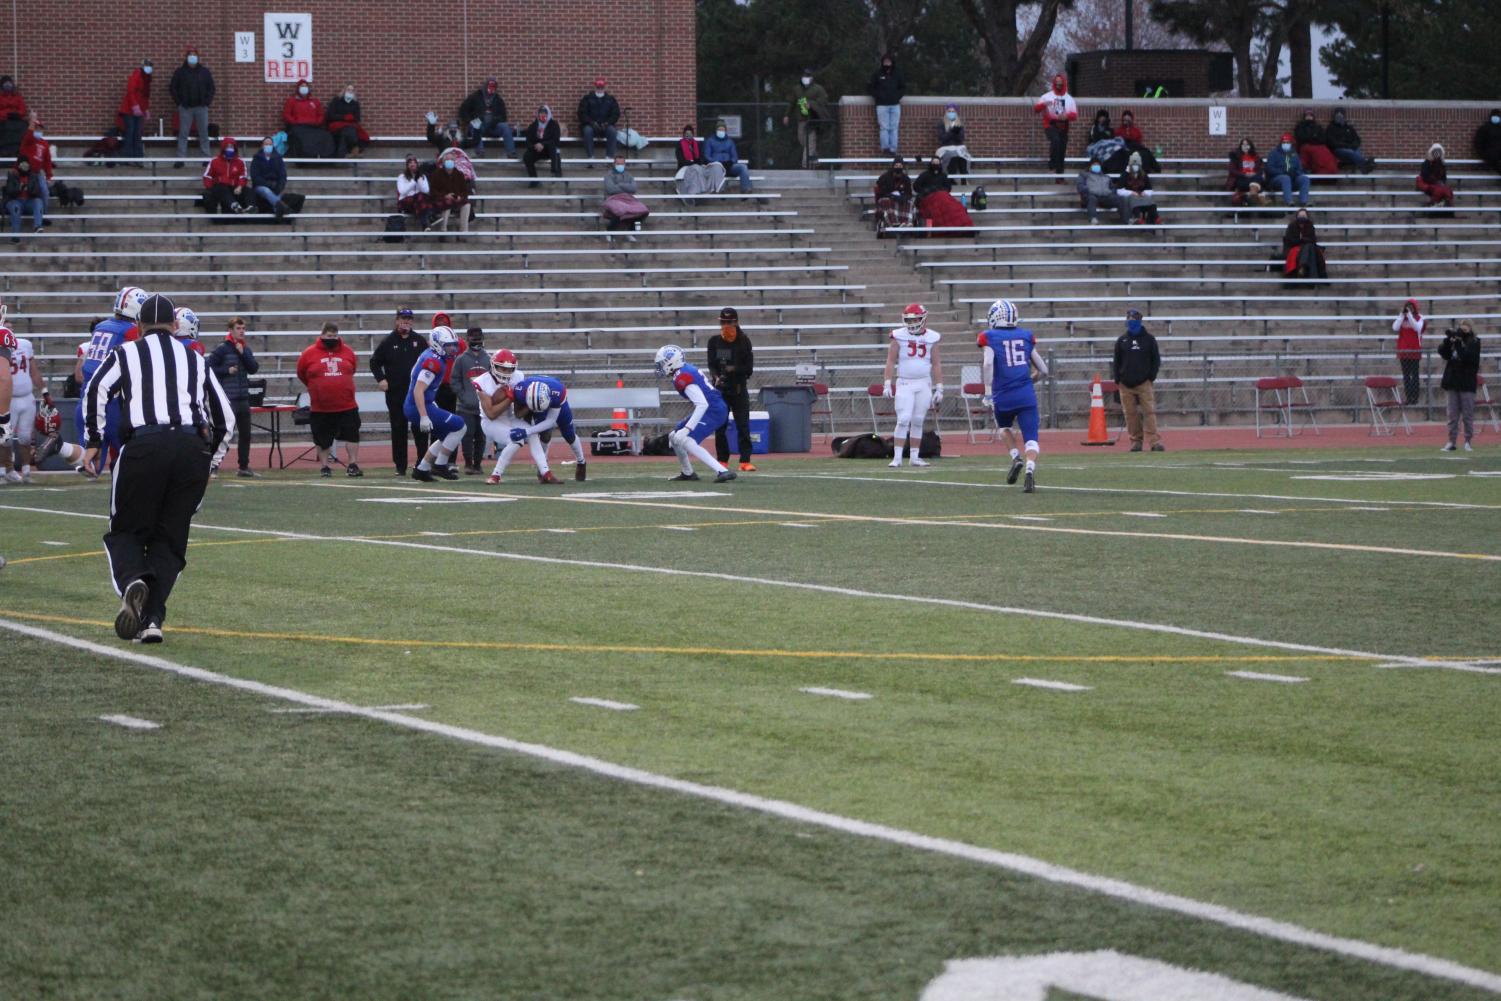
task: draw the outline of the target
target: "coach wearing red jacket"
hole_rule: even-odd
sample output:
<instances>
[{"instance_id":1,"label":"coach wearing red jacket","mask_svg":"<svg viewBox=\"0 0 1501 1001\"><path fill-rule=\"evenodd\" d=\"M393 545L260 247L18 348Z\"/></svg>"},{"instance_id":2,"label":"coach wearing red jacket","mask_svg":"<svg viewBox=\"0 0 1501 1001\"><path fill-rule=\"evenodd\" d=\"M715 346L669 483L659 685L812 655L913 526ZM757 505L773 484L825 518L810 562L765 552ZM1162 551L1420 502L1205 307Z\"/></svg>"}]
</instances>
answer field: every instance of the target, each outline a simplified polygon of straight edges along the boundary
<instances>
[{"instance_id":1,"label":"coach wearing red jacket","mask_svg":"<svg viewBox=\"0 0 1501 1001\"><path fill-rule=\"evenodd\" d=\"M221 141L220 154L208 162L203 173L204 197L204 206L209 213L242 213L249 210L253 203L253 191L248 178L245 162L238 154L238 143L233 137L225 136Z\"/></svg>"},{"instance_id":2,"label":"coach wearing red jacket","mask_svg":"<svg viewBox=\"0 0 1501 1001\"><path fill-rule=\"evenodd\" d=\"M345 442L348 459L346 475L358 478L364 474L357 463L360 423L354 380L358 365L353 350L342 342L336 324L324 323L318 339L301 353L297 365L297 377L307 386L309 395L310 425L320 464L320 476L331 477L328 459L334 440Z\"/></svg>"}]
</instances>

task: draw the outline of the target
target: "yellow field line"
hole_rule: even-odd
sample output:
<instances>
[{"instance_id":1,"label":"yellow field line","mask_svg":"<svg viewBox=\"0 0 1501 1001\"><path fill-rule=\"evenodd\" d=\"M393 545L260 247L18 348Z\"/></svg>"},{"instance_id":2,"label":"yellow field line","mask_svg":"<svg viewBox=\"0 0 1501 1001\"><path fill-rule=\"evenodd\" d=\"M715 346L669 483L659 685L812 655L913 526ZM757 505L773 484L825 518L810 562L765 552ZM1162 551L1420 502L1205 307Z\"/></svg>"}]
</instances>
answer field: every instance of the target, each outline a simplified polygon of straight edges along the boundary
<instances>
[{"instance_id":1,"label":"yellow field line","mask_svg":"<svg viewBox=\"0 0 1501 1001\"><path fill-rule=\"evenodd\" d=\"M89 557L99 557L107 555L104 550L92 550L88 551L64 553L60 554L20 558L7 561L7 567L11 567L28 564ZM283 538L260 538L222 541L193 541L192 548L197 549L209 546L223 546L246 545L264 543L284 543L298 540Z\"/></svg>"}]
</instances>

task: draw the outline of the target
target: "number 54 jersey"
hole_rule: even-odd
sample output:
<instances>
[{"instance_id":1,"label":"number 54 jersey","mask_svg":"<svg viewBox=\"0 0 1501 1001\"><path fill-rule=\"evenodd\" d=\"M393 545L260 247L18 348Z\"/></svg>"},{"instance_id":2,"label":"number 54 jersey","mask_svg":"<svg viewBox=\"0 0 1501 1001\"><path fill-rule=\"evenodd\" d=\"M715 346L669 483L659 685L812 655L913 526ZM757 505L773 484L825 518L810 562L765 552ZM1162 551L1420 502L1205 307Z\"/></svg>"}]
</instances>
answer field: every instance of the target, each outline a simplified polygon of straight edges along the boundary
<instances>
[{"instance_id":1,"label":"number 54 jersey","mask_svg":"<svg viewBox=\"0 0 1501 1001\"><path fill-rule=\"evenodd\" d=\"M997 329L993 328L980 333L977 342L980 348L990 347L993 352L993 366L991 384L992 400L997 411L1017 409L1036 405L1037 399L1031 376L1031 357L1036 345L1035 336L1030 330L1022 328Z\"/></svg>"},{"instance_id":2,"label":"number 54 jersey","mask_svg":"<svg viewBox=\"0 0 1501 1001\"><path fill-rule=\"evenodd\" d=\"M920 334L913 334L903 327L891 331L890 338L897 343L896 379L907 379L931 380L933 350L941 338L940 334L930 329Z\"/></svg>"}]
</instances>

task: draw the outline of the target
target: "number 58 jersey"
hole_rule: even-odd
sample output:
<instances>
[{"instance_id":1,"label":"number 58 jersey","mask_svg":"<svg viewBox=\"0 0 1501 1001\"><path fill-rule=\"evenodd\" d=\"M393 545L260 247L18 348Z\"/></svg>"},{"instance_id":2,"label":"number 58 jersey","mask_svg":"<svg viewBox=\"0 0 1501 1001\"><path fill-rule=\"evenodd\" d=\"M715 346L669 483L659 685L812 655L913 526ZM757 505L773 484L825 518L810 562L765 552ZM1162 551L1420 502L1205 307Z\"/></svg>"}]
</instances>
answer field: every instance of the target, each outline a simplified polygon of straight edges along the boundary
<instances>
[{"instance_id":1,"label":"number 58 jersey","mask_svg":"<svg viewBox=\"0 0 1501 1001\"><path fill-rule=\"evenodd\" d=\"M897 346L896 378L901 379L931 380L933 350L941 338L940 334L930 329L920 334L913 334L903 327L891 331L890 336Z\"/></svg>"},{"instance_id":2,"label":"number 58 jersey","mask_svg":"<svg viewBox=\"0 0 1501 1001\"><path fill-rule=\"evenodd\" d=\"M1035 336L1030 330L1022 328L992 329L981 332L976 343L981 349L988 347L994 352L991 385L993 404L998 411L1036 405L1037 399L1031 376L1031 357L1036 345Z\"/></svg>"}]
</instances>

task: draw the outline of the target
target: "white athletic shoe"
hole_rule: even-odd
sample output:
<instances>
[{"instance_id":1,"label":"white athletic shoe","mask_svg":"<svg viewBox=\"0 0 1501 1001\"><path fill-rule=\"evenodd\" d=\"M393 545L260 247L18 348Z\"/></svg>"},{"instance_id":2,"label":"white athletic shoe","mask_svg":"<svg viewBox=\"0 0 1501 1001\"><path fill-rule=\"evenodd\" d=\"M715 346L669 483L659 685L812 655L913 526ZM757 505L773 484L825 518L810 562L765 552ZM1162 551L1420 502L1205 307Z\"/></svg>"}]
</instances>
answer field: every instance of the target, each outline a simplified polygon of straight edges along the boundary
<instances>
[{"instance_id":1,"label":"white athletic shoe","mask_svg":"<svg viewBox=\"0 0 1501 1001\"><path fill-rule=\"evenodd\" d=\"M902 464L902 459L895 459L889 464L889 468L901 468Z\"/></svg>"},{"instance_id":2,"label":"white athletic shoe","mask_svg":"<svg viewBox=\"0 0 1501 1001\"><path fill-rule=\"evenodd\" d=\"M915 467L926 467L930 465L930 463L918 457L914 457L910 460L910 464Z\"/></svg>"},{"instance_id":3,"label":"white athletic shoe","mask_svg":"<svg viewBox=\"0 0 1501 1001\"><path fill-rule=\"evenodd\" d=\"M4 475L7 482L19 484L23 482L23 478L20 473L14 470L10 470Z\"/></svg>"},{"instance_id":4,"label":"white athletic shoe","mask_svg":"<svg viewBox=\"0 0 1501 1001\"><path fill-rule=\"evenodd\" d=\"M1439 449L1443 452L1452 452L1456 450L1456 446L1454 442L1448 442Z\"/></svg>"},{"instance_id":5,"label":"white athletic shoe","mask_svg":"<svg viewBox=\"0 0 1501 1001\"><path fill-rule=\"evenodd\" d=\"M1471 443L1468 441L1464 442L1462 447L1465 452L1472 452L1473 450Z\"/></svg>"}]
</instances>

